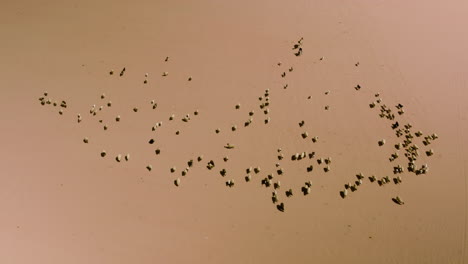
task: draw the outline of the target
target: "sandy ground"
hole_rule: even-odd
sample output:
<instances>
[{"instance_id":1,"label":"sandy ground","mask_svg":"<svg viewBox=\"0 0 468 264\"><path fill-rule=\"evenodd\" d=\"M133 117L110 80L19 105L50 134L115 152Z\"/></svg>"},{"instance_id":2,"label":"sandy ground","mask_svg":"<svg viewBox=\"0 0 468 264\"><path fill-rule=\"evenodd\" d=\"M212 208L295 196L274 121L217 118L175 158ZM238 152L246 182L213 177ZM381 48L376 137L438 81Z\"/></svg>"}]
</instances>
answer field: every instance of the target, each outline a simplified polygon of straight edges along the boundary
<instances>
[{"instance_id":1,"label":"sandy ground","mask_svg":"<svg viewBox=\"0 0 468 264\"><path fill-rule=\"evenodd\" d=\"M437 263L468 263L467 214L468 52L467 2L463 1L297 1L204 1L197 1L47 1L3 1L0 5L0 93L1 103L0 200L0 263L8 263ZM406 163L404 156L391 163L388 158L398 140L391 128L392 121L380 118L378 109L368 108L378 92L383 103L392 108L401 102L406 113L396 118L402 125L411 122L414 131L421 130L425 134L437 133L440 138L427 147L417 140L422 155L418 163L428 163L429 171L426 175L402 174L403 182L380 187L366 179L371 175L393 177L393 166ZM259 181L271 173L282 185L277 194L285 206L285 212L279 212L271 201L272 188L263 187ZM354 181L360 171L366 176L362 185L343 200L339 194L345 183ZM63 115L58 114L59 107L41 105L38 99L45 90L53 100L68 102ZM291 162L290 155L304 151L316 151L316 158ZM265 89L269 89L270 111L266 116L259 107ZM294 56L291 47L300 37L304 37L302 57ZM315 159L331 157L330 171L325 173ZM261 167L259 174L251 173L253 182L245 183L246 167ZM202 163L195 161L187 176L180 175L189 160L204 156ZM308 179L313 182L310 195L303 196L300 189ZM118 154L130 154L130 161L117 163L114 158ZM93 104L105 107L92 117L89 110ZM251 109L255 111L251 126L243 127ZM277 161L285 172L281 177L275 174ZM406 203L400 206L391 201L396 195ZM210 171L205 166L209 160L215 161L216 167ZM282 148L284 160L277 160L277 148ZM187 112L192 116L189 123L180 120ZM294 195L286 199L284 191L293 188ZM231 151L222 147L229 142L237 147ZM232 188L224 186L230 178L237 184ZM150 128L160 121L164 124L154 132ZM426 157L424 151L434 148L434 156ZM181 178L180 188L173 185L175 178ZM223 179L218 172L224 168L228 173ZM315 170L307 174L306 167L312 164ZM387 139L383 148L376 143L382 139ZM150 103L154 99L159 106L153 110ZM127 70L121 78L118 73L124 66ZM77 123L77 113L82 115L83 122ZM309 139L314 136L320 137L316 144ZM101 150L106 150L108 156L100 158ZM144 168L149 164L154 167L150 173ZM306 131L310 134L306 140L300 136ZM161 155L155 155L155 148L161 148Z\"/></svg>"}]
</instances>

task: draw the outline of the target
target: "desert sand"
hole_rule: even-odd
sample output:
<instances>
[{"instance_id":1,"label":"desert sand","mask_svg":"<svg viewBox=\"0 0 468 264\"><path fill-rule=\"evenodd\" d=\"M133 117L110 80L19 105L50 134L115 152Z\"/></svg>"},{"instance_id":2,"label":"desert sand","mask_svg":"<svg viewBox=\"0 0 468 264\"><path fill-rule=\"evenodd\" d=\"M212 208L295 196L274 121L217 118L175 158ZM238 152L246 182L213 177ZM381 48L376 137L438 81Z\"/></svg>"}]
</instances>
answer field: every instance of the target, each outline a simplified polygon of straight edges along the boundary
<instances>
[{"instance_id":1,"label":"desert sand","mask_svg":"<svg viewBox=\"0 0 468 264\"><path fill-rule=\"evenodd\" d=\"M368 263L468 263L467 216L468 52L467 2L461 1L295 1L41 1L18 1L2 2L0 10L0 85L2 126L0 160L0 263ZM427 163L425 173L409 173L405 149L418 144L417 169ZM411 142L397 150L407 134Z\"/></svg>"}]
</instances>

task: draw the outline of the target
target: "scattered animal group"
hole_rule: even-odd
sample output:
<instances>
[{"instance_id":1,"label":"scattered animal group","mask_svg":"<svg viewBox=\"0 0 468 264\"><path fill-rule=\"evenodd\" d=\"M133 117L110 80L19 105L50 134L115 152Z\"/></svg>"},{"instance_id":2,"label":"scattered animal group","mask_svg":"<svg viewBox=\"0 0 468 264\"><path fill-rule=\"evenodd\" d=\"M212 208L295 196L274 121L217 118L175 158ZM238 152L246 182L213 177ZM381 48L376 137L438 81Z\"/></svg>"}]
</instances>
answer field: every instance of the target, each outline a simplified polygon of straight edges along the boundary
<instances>
[{"instance_id":1,"label":"scattered animal group","mask_svg":"<svg viewBox=\"0 0 468 264\"><path fill-rule=\"evenodd\" d=\"M405 113L403 105L399 104L395 106L395 111L383 103L379 94L375 94L376 99L368 105L372 109L380 107L379 116L393 122L390 126L397 138L402 140L393 146L396 151L388 158L391 163L401 160L400 155L402 150L407 162L405 166L399 165L394 166L392 179L388 176L377 177L373 175L367 177L370 183L377 182L380 187L391 183L402 184L402 175L406 172L417 175L426 174L428 170L427 164L419 165L416 162L420 156L419 147L414 141L421 137L423 146L428 146L439 137L435 134L425 135L420 131L413 132L411 123L401 126L397 118ZM285 190L283 197L279 191L282 187L280 179L286 174L280 163L275 163L276 173L265 173L266 177L260 177L258 183L266 188L273 188L270 198L280 212L285 212L285 200L293 196L295 192L290 188ZM277 162L283 162L286 154L297 165L304 164L304 173L311 173L315 170L313 163L317 162L317 166L322 166L321 170L326 173L331 170L332 157L316 157L315 151L305 151L287 154L280 147L277 151ZM264 124L268 125L271 121L270 116L270 89L266 89L261 97L257 97L260 102L259 106ZM344 189L338 193L344 199L349 195L348 191L355 192L364 185L365 178L362 173L358 173L354 182L344 184ZM203 161L203 154L197 157L189 160L185 168L179 172L182 177L175 177L173 182L176 187L182 186L183 182L182 178L187 176L197 160L198 164ZM48 93L44 92L43 96L39 98L41 105L52 105L59 108L59 114L63 115L68 104L64 101L57 102L48 97ZM305 130L306 122L302 119L298 124L302 132L297 136L306 141L305 145L319 142L319 136L311 135ZM244 182L251 183L256 175L262 174L260 167L248 167L245 171ZM292 48L294 56L299 57L303 55L303 37L294 43ZM110 100L100 106L93 105L89 111L92 117L97 116L99 112L104 111L104 104L109 108L113 105ZM300 189L304 197L312 193L312 180L307 180ZM247 128L253 124L255 111L250 109L242 127ZM190 122L200 114L199 110L195 109L192 116L189 112L179 120L185 123ZM130 161L130 154L115 153L115 162ZM293 72L295 68L291 66L281 72L281 80L286 80L287 74ZM210 160L206 163L206 167L210 172L217 166L224 167ZM229 179L224 182L227 187L232 188L236 185L235 179ZM152 131L158 131L164 123L160 121L150 127ZM223 147L235 152L238 147L227 142ZM149 108L154 110L158 108L158 103L153 100L149 100L150 104ZM389 147L384 138L377 142L378 147ZM222 167L219 171L220 177L227 177L228 171ZM392 201L399 205L405 204L397 195ZM424 152L428 157L435 154L432 149L428 149ZM177 171L176 166L171 166L168 171L174 175ZM85 136L82 141L86 144L92 144L92 140ZM107 152L103 149L99 155L102 159L107 157ZM149 73L145 73L143 83L149 83ZM161 148L154 147L155 156L161 154ZM118 114L115 118L115 122L126 121ZM151 164L145 165L146 171L151 172L153 168ZM234 105L234 111L241 110L241 103ZM77 123L84 121L82 115L77 114ZM175 121L175 114L171 114L168 119L171 123ZM235 132L240 128L233 124L230 131ZM109 130L109 125L105 122L102 127L105 131ZM154 145L156 141L152 138L147 141L149 145ZM123 77L126 71L125 66L120 72L119 76ZM354 88L357 92L363 88L358 84ZM221 134L221 128L214 129L215 134ZM165 70L161 77L168 77L169 73ZM230 160L227 155L222 158L225 163ZM138 114L139 108L134 107L133 112ZM283 89L287 89L290 85L282 84ZM104 100L107 95L101 94L100 99ZM109 75L114 76L114 70L110 70ZM174 135L179 135L181 131L177 130ZM324 109L328 111L330 106L326 105ZM189 76L187 80L192 81L193 77ZM281 67L283 65L280 61L277 65ZM168 62L169 56L163 61ZM354 66L359 67L359 61ZM325 96L331 93L327 90ZM101 118L98 123L104 123ZM325 58L321 57L321 61ZM310 95L307 99L311 99Z\"/></svg>"}]
</instances>

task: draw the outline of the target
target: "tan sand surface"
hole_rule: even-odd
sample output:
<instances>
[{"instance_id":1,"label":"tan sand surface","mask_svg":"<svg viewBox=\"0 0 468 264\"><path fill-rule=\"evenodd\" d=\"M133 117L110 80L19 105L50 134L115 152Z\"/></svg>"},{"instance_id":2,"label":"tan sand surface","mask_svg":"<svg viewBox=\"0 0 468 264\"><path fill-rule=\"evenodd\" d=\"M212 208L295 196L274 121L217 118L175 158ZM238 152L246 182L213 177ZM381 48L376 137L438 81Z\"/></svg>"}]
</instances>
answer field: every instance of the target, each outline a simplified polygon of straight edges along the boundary
<instances>
[{"instance_id":1,"label":"tan sand surface","mask_svg":"<svg viewBox=\"0 0 468 264\"><path fill-rule=\"evenodd\" d=\"M300 1L183 1L39 1L19 0L0 3L0 125L0 263L143 263L468 263L467 217L468 89L468 3L464 1L340 1L336 0ZM402 183L382 186L368 181L367 176L394 178L393 167L399 164L407 170L404 152L392 163L388 159L399 141L390 125L398 120L401 126L411 122L413 132L421 130L425 136L436 132L440 138L425 147L419 138L413 139L420 148L419 166L427 162L430 171L424 175L401 173ZM259 184L269 173L282 182L277 196L286 208L281 213L271 201L272 188ZM376 92L397 117L394 121L379 117L380 106L369 108ZM364 175L363 184L343 200L339 194L345 183L354 182L359 171ZM52 102L66 100L67 106L59 116L59 106L41 105L38 100L46 90ZM315 157L291 162L291 154L315 151ZM303 36L303 56L295 57L291 48ZM331 157L330 171L325 173L315 159ZM261 168L248 184L244 180L248 167ZM310 195L304 196L300 190L309 179L313 183ZM261 110L265 90L269 89L269 106ZM195 163L185 176L180 175L191 158ZM406 203L400 206L390 200L398 195ZM406 113L398 115L394 105L402 104ZM205 168L210 159L216 163L212 171ZM277 149L281 147L284 159L278 162ZM253 109L252 124L243 127ZM434 155L428 158L424 152L432 147ZM231 189L224 184L231 179L236 183ZM96 105L96 117L90 114L91 105ZM276 162L285 172L277 176ZM287 198L284 192L291 188L294 196ZM224 178L218 172L224 168L228 172ZM381 147L376 143L383 138L387 142ZM188 113L190 122L180 121ZM150 128L162 122L155 132ZM235 149L223 148L229 142ZM114 157L123 155L120 164ZM152 164L151 173L144 167ZM315 166L309 174L305 168ZM179 177L180 187L173 185ZM153 110L151 99L158 104Z\"/></svg>"}]
</instances>

